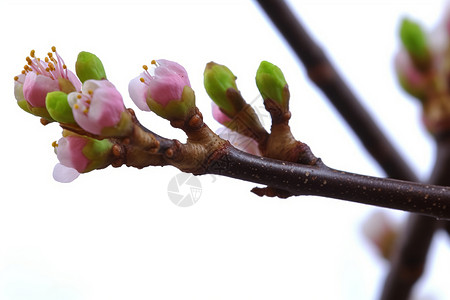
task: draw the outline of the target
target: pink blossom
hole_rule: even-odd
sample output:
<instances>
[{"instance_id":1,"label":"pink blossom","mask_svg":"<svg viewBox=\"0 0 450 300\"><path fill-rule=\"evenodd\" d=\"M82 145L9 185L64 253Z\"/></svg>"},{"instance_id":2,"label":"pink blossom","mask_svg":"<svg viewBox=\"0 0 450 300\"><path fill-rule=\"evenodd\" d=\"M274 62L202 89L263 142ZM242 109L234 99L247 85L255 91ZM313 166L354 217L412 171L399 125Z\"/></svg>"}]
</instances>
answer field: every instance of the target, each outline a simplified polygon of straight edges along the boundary
<instances>
[{"instance_id":1,"label":"pink blossom","mask_svg":"<svg viewBox=\"0 0 450 300\"><path fill-rule=\"evenodd\" d=\"M221 124L226 125L226 123L230 122L232 119L227 116L226 114L221 111L218 105L213 102L211 102L212 106L212 114L215 120Z\"/></svg>"},{"instance_id":2,"label":"pink blossom","mask_svg":"<svg viewBox=\"0 0 450 300\"><path fill-rule=\"evenodd\" d=\"M69 135L60 139L58 142L53 144L57 157L61 164L67 167L72 168L76 170L80 173L82 173L86 170L88 165L90 161L83 153L83 149L86 145L88 140L80 136L73 135Z\"/></svg>"},{"instance_id":3,"label":"pink blossom","mask_svg":"<svg viewBox=\"0 0 450 300\"><path fill-rule=\"evenodd\" d=\"M181 99L183 90L185 86L190 86L189 78L185 69L180 65L178 63L163 59L152 61L152 64L155 66L154 70L149 70L148 66L143 65L144 71L139 76L130 81L128 89L131 98L141 110L149 110L146 100L150 98L164 107L171 101L177 100Z\"/></svg>"},{"instance_id":4,"label":"pink blossom","mask_svg":"<svg viewBox=\"0 0 450 300\"><path fill-rule=\"evenodd\" d=\"M116 126L119 122L125 109L122 97L113 84L106 80L86 80L83 84L81 93L77 92L70 93L68 96L68 100L69 104L72 108L74 118L78 125L89 133L100 135L103 129Z\"/></svg>"},{"instance_id":5,"label":"pink blossom","mask_svg":"<svg viewBox=\"0 0 450 300\"><path fill-rule=\"evenodd\" d=\"M227 140L236 148L242 151L246 152L250 154L261 156L260 150L259 150L257 142L251 138L240 134L226 127L220 127L216 132L221 138Z\"/></svg>"},{"instance_id":6,"label":"pink blossom","mask_svg":"<svg viewBox=\"0 0 450 300\"><path fill-rule=\"evenodd\" d=\"M73 90L74 89L78 91L81 89L81 83L74 73L68 70L64 62L64 61L56 51L55 47L52 47L52 52L49 52L47 57L43 60L35 56L35 51L31 50L30 57L26 58L27 62L22 73L26 76L21 83L23 84L23 95L27 102L33 107L45 107L45 100L47 93L54 91L65 91L68 87ZM16 81L21 80L19 75L15 77Z\"/></svg>"}]
</instances>

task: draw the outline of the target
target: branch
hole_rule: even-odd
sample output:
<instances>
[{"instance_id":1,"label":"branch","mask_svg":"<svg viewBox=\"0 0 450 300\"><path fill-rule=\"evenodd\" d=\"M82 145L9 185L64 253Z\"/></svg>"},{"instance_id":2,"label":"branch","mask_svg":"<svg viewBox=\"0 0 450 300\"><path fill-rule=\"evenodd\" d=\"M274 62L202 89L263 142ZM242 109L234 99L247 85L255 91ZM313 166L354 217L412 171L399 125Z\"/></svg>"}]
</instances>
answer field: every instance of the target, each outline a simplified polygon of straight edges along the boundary
<instances>
[{"instance_id":1,"label":"branch","mask_svg":"<svg viewBox=\"0 0 450 300\"><path fill-rule=\"evenodd\" d=\"M303 165L254 156L237 150L230 146L222 150L224 154L218 159L206 167L205 173L215 174L271 186L285 190L295 195L310 195L321 196L412 212L444 219L450 219L450 187L443 187L383 178L379 178L354 174L331 169L320 163L315 166Z\"/></svg>"}]
</instances>

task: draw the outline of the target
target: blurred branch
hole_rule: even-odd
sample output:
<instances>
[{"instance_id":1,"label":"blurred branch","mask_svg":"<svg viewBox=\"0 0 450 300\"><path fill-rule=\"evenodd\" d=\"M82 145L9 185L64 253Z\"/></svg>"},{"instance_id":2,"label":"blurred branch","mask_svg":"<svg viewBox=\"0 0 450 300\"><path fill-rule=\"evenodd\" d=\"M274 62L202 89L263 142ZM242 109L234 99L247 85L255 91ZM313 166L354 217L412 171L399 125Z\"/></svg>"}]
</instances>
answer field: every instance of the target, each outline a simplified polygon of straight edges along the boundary
<instances>
[{"instance_id":1,"label":"blurred branch","mask_svg":"<svg viewBox=\"0 0 450 300\"><path fill-rule=\"evenodd\" d=\"M292 48L305 67L310 78L322 91L348 123L360 140L366 149L382 167L389 177L413 181L417 181L418 179L375 122L371 116L361 104L359 100L344 81L323 51L310 36L301 23L288 6L283 0L257 0L257 1Z\"/></svg>"},{"instance_id":2,"label":"blurred branch","mask_svg":"<svg viewBox=\"0 0 450 300\"><path fill-rule=\"evenodd\" d=\"M435 219L419 215L411 214L408 219L405 228L395 246L391 259L391 268L386 278L381 296L381 300L396 300L409 299L412 290L414 285L421 276L425 268L427 256L434 233L440 224ZM434 184L445 185L450 185L450 147L450 137L444 137L437 140L437 152L434 169L429 181ZM450 222L447 221L442 224L448 231Z\"/></svg>"}]
</instances>

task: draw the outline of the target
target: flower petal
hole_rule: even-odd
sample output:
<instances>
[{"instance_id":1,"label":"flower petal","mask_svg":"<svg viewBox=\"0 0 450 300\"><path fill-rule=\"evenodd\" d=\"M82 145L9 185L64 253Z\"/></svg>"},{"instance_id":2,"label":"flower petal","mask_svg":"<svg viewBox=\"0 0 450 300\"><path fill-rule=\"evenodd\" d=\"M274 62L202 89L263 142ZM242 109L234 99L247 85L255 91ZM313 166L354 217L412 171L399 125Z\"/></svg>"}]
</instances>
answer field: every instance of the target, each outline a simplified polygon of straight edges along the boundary
<instances>
[{"instance_id":1,"label":"flower petal","mask_svg":"<svg viewBox=\"0 0 450 300\"><path fill-rule=\"evenodd\" d=\"M148 90L148 86L139 80L143 77L142 73L141 75L133 79L129 82L128 89L129 95L132 100L138 108L144 111L150 111L150 108L148 107L147 100L146 101Z\"/></svg>"},{"instance_id":2,"label":"flower petal","mask_svg":"<svg viewBox=\"0 0 450 300\"><path fill-rule=\"evenodd\" d=\"M38 75L33 72L31 72L26 75L23 87L23 93L26 100L34 107L45 107L45 101L47 93L54 91L59 91L59 85L58 81L42 75Z\"/></svg>"},{"instance_id":3,"label":"flower petal","mask_svg":"<svg viewBox=\"0 0 450 300\"><path fill-rule=\"evenodd\" d=\"M76 170L72 168L68 167L67 167L59 163L55 165L53 172L53 179L61 183L69 183L75 180L81 174Z\"/></svg>"}]
</instances>

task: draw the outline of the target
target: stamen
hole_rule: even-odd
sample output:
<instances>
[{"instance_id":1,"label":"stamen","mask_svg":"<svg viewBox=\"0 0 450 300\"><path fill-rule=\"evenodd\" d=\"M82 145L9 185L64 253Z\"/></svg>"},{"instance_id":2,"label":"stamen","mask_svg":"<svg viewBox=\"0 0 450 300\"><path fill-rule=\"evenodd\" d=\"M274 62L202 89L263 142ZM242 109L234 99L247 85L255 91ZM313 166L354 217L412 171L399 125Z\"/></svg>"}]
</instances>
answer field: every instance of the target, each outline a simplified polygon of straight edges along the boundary
<instances>
[{"instance_id":1,"label":"stamen","mask_svg":"<svg viewBox=\"0 0 450 300\"><path fill-rule=\"evenodd\" d=\"M79 105L78 104L74 104L73 108L75 109L79 109Z\"/></svg>"},{"instance_id":2,"label":"stamen","mask_svg":"<svg viewBox=\"0 0 450 300\"><path fill-rule=\"evenodd\" d=\"M34 49L30 51L30 56L33 58L35 58L35 50Z\"/></svg>"},{"instance_id":3,"label":"stamen","mask_svg":"<svg viewBox=\"0 0 450 300\"><path fill-rule=\"evenodd\" d=\"M145 79L141 77L140 80L142 83L145 83Z\"/></svg>"},{"instance_id":4,"label":"stamen","mask_svg":"<svg viewBox=\"0 0 450 300\"><path fill-rule=\"evenodd\" d=\"M82 95L81 94L77 94L77 99L81 99L82 97Z\"/></svg>"},{"instance_id":5,"label":"stamen","mask_svg":"<svg viewBox=\"0 0 450 300\"><path fill-rule=\"evenodd\" d=\"M58 147L58 145L57 141L54 141L53 140L52 145L54 148Z\"/></svg>"},{"instance_id":6,"label":"stamen","mask_svg":"<svg viewBox=\"0 0 450 300\"><path fill-rule=\"evenodd\" d=\"M18 81L19 79L18 75L17 77L16 75L14 78L15 81Z\"/></svg>"},{"instance_id":7,"label":"stamen","mask_svg":"<svg viewBox=\"0 0 450 300\"><path fill-rule=\"evenodd\" d=\"M156 60L152 60L151 63L151 64L156 65L157 64Z\"/></svg>"},{"instance_id":8,"label":"stamen","mask_svg":"<svg viewBox=\"0 0 450 300\"><path fill-rule=\"evenodd\" d=\"M88 90L88 94L92 96L93 95L93 91L92 90Z\"/></svg>"},{"instance_id":9,"label":"stamen","mask_svg":"<svg viewBox=\"0 0 450 300\"><path fill-rule=\"evenodd\" d=\"M56 52L56 47L54 46L52 46L51 49L53 52Z\"/></svg>"},{"instance_id":10,"label":"stamen","mask_svg":"<svg viewBox=\"0 0 450 300\"><path fill-rule=\"evenodd\" d=\"M143 69L147 71L148 71L148 66L147 65L143 65Z\"/></svg>"}]
</instances>

